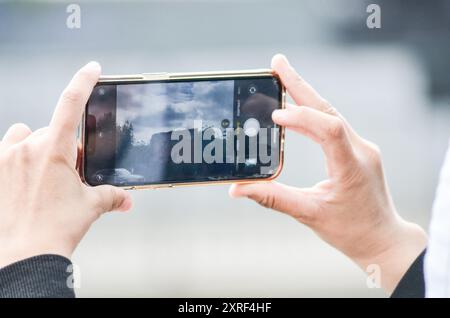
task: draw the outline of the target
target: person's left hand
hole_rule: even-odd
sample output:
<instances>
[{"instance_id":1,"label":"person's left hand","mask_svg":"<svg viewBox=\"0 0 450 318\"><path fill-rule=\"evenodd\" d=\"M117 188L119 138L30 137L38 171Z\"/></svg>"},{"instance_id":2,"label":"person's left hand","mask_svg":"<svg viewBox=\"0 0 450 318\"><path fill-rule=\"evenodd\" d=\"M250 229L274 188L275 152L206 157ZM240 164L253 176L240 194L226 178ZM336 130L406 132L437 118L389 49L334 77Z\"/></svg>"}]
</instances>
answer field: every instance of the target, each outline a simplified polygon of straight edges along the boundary
<instances>
[{"instance_id":1,"label":"person's left hand","mask_svg":"<svg viewBox=\"0 0 450 318\"><path fill-rule=\"evenodd\" d=\"M90 187L82 183L76 169L77 153L76 129L81 119L86 103L101 72L100 65L95 62L91 62L78 71L60 98L49 126L32 132L25 124L16 124L10 127L0 143L0 268L17 261L30 257L43 254L56 254L69 258L80 241L94 221L105 212L115 210L127 211L131 208L132 202L128 193L121 189L109 185L94 187Z\"/></svg>"}]
</instances>

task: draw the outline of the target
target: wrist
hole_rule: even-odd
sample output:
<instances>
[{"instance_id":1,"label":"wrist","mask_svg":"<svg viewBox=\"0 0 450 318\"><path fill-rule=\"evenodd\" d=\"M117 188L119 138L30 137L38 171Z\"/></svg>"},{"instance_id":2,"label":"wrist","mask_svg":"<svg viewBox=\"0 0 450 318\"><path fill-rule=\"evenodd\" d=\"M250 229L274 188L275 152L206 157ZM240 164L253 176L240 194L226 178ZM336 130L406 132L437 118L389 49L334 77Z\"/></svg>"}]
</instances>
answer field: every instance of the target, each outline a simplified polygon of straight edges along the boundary
<instances>
[{"instance_id":1,"label":"wrist","mask_svg":"<svg viewBox=\"0 0 450 318\"><path fill-rule=\"evenodd\" d=\"M376 265L380 271L381 287L390 294L395 288L411 265L420 254L426 247L427 241L427 236L424 230L416 224L405 221L396 214L394 214L394 218L382 229L378 233L378 237L373 239L376 240L369 245L372 251L363 255L354 257L353 260L366 272L369 265Z\"/></svg>"},{"instance_id":2,"label":"wrist","mask_svg":"<svg viewBox=\"0 0 450 318\"><path fill-rule=\"evenodd\" d=\"M69 259L71 258L72 253L70 249L64 246L50 246L47 244L40 244L36 241L33 245L16 243L12 244L7 244L0 254L0 268L3 268L7 266L29 258L38 256L43 255L57 255Z\"/></svg>"}]
</instances>

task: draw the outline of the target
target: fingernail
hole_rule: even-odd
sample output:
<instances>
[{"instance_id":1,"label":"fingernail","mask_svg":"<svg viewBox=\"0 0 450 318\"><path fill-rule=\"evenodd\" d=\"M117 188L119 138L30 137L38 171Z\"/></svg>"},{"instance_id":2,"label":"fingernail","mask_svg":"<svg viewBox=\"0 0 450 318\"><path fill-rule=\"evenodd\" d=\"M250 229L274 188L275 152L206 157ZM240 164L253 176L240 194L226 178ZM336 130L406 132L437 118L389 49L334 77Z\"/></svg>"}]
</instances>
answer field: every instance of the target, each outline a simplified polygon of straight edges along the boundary
<instances>
[{"instance_id":1,"label":"fingernail","mask_svg":"<svg viewBox=\"0 0 450 318\"><path fill-rule=\"evenodd\" d=\"M278 109L280 110L277 110L273 111L272 116L272 118L275 122L275 120L279 120L284 118L285 114L284 110Z\"/></svg>"},{"instance_id":2,"label":"fingernail","mask_svg":"<svg viewBox=\"0 0 450 318\"><path fill-rule=\"evenodd\" d=\"M288 60L286 56L283 54L280 53L276 54L277 57L287 64L290 65Z\"/></svg>"},{"instance_id":3,"label":"fingernail","mask_svg":"<svg viewBox=\"0 0 450 318\"><path fill-rule=\"evenodd\" d=\"M88 63L85 66L85 68L91 69L91 70L99 72L101 71L101 67L99 63L95 61L92 61Z\"/></svg>"}]
</instances>

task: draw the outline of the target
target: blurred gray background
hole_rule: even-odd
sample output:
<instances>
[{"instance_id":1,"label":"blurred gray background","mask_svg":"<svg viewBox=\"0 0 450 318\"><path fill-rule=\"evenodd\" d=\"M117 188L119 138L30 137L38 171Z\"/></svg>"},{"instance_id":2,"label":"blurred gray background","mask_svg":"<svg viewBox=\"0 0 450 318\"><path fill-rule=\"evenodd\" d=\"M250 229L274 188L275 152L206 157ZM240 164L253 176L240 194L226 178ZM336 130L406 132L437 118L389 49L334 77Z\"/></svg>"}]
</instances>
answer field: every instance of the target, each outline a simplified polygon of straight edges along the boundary
<instances>
[{"instance_id":1,"label":"blurred gray background","mask_svg":"<svg viewBox=\"0 0 450 318\"><path fill-rule=\"evenodd\" d=\"M370 31L366 26L366 7L371 2L355 0L252 1L73 1L0 1L0 135L14 122L25 122L33 129L47 125L59 95L75 71L90 59L102 63L104 74L174 71L230 70L269 67L271 56L279 51L286 54L300 73L343 114L360 134L381 146L388 181L397 207L403 217L427 227L439 170L450 134L450 0L391 0L370 1L381 5L382 13L382 29ZM81 271L81 287L77 292L80 297L101 296L288 297L331 296L384 297L382 290L366 288L366 275L348 259L320 240L307 228L284 215L264 209L249 201L228 199L227 185L133 192L135 206L131 214L110 214L98 221L79 246L73 259ZM325 177L324 162L320 148L302 136L287 133L285 169L279 180L297 186L309 186ZM70 2L81 5L81 29L68 29L66 7Z\"/></svg>"}]
</instances>

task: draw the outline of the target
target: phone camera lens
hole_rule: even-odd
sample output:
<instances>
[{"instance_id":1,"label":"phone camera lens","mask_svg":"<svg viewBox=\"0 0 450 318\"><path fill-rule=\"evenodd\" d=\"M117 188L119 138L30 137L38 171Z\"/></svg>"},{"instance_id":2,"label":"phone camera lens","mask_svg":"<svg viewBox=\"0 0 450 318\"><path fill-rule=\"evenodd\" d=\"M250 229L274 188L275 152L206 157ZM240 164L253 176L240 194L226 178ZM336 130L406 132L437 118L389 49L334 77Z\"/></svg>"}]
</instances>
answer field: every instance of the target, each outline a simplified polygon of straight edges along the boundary
<instances>
[{"instance_id":1,"label":"phone camera lens","mask_svg":"<svg viewBox=\"0 0 450 318\"><path fill-rule=\"evenodd\" d=\"M227 119L223 119L225 120L222 120L221 124L222 128L228 128L230 124L230 121Z\"/></svg>"},{"instance_id":2,"label":"phone camera lens","mask_svg":"<svg viewBox=\"0 0 450 318\"><path fill-rule=\"evenodd\" d=\"M249 86L248 91L251 95L255 94L257 92L257 88L256 86L252 84L252 85Z\"/></svg>"}]
</instances>

